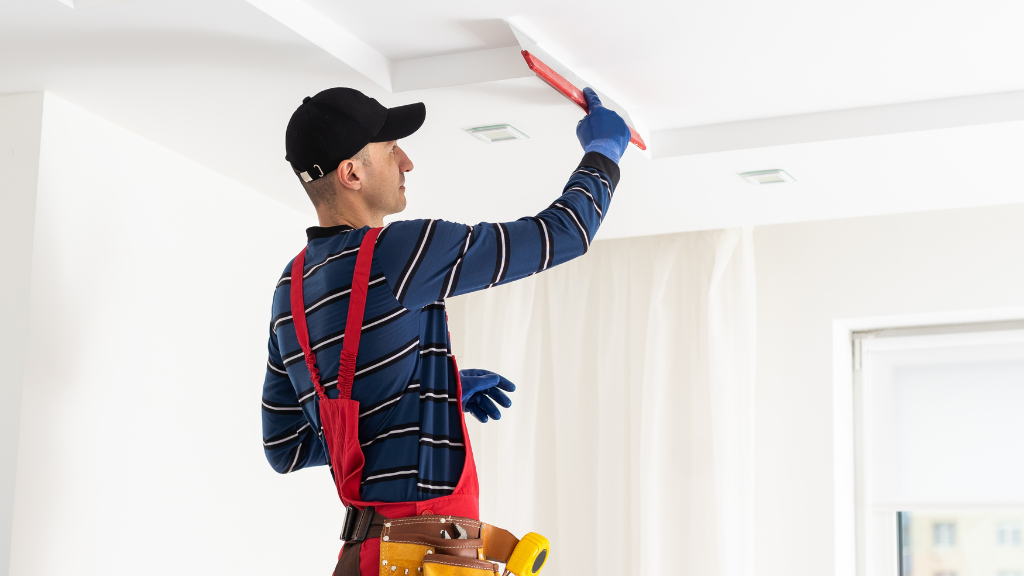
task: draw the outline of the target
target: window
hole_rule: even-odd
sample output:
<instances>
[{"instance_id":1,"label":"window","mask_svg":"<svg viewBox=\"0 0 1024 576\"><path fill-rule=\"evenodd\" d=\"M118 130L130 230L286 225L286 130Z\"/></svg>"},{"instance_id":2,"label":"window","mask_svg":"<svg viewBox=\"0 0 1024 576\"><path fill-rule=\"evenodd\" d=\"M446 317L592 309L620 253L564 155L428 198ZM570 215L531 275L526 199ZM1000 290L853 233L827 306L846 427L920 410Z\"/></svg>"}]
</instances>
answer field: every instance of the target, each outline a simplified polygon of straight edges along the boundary
<instances>
[{"instance_id":1,"label":"window","mask_svg":"<svg viewBox=\"0 0 1024 576\"><path fill-rule=\"evenodd\" d=\"M891 329L853 334L854 362L852 386L854 499L856 576L1024 576L1024 550L1021 527L1024 522L1024 460L1021 456L1020 406L1024 406L1024 322L1015 321L995 324L914 329Z\"/></svg>"},{"instance_id":2,"label":"window","mask_svg":"<svg viewBox=\"0 0 1024 576\"><path fill-rule=\"evenodd\" d=\"M904 576L931 576L942 573L955 573L967 576L1024 576L1024 548L1001 546L998 541L999 529L1009 528L1008 533L1024 519L1024 511L1017 512L1021 519L1008 520L1006 511L983 511L946 511L940 512L920 511L899 513L899 575Z\"/></svg>"},{"instance_id":3,"label":"window","mask_svg":"<svg viewBox=\"0 0 1024 576\"><path fill-rule=\"evenodd\" d=\"M937 548L950 548L956 546L956 524L952 522L933 523L933 545Z\"/></svg>"},{"instance_id":4,"label":"window","mask_svg":"<svg viewBox=\"0 0 1024 576\"><path fill-rule=\"evenodd\" d=\"M1012 521L1010 522L1000 522L997 526L997 542L1000 547L1012 547L1016 548L1021 546L1021 523ZM1015 576L1021 576L1017 572Z\"/></svg>"}]
</instances>

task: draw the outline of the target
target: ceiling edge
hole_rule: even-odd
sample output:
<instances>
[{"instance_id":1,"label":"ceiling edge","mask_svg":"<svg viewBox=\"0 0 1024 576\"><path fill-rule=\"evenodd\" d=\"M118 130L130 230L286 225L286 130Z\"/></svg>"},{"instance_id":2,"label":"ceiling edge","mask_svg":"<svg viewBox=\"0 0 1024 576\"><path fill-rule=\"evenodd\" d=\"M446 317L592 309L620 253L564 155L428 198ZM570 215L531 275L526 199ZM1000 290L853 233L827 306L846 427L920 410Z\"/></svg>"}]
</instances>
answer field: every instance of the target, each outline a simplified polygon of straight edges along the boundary
<instances>
[{"instance_id":1,"label":"ceiling edge","mask_svg":"<svg viewBox=\"0 0 1024 576\"><path fill-rule=\"evenodd\" d=\"M1009 122L1024 121L1024 90L1001 93L978 95L823 112L654 131L651 135L653 158L661 158L824 141Z\"/></svg>"}]
</instances>

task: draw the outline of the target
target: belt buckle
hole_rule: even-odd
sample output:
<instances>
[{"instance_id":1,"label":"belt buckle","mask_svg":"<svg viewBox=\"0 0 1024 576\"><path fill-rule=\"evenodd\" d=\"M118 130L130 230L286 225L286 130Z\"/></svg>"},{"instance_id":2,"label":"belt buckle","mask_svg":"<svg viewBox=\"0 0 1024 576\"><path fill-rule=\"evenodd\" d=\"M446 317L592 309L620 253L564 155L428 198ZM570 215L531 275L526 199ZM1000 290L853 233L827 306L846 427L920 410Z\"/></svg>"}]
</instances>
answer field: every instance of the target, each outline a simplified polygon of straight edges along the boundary
<instances>
[{"instance_id":1,"label":"belt buckle","mask_svg":"<svg viewBox=\"0 0 1024 576\"><path fill-rule=\"evenodd\" d=\"M359 511L355 506L349 505L346 508L342 531L340 537L341 540L346 542L351 539L355 528Z\"/></svg>"},{"instance_id":2,"label":"belt buckle","mask_svg":"<svg viewBox=\"0 0 1024 576\"><path fill-rule=\"evenodd\" d=\"M341 535L341 540L347 543L361 543L366 539L375 514L375 509L372 505L360 511L353 505L346 506L346 512Z\"/></svg>"}]
</instances>

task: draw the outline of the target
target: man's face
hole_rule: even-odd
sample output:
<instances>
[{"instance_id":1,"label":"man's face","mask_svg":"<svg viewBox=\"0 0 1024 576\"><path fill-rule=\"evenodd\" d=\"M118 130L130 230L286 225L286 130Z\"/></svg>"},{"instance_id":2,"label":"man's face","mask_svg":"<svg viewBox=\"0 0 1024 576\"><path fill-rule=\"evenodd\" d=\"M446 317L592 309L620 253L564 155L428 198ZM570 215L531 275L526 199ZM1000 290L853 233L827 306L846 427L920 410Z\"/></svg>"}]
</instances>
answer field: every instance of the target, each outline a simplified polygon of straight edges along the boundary
<instances>
[{"instance_id":1,"label":"man's face","mask_svg":"<svg viewBox=\"0 0 1024 576\"><path fill-rule=\"evenodd\" d=\"M367 144L367 151L370 158L369 164L364 163L366 178L364 192L367 203L375 211L382 212L386 215L398 213L405 209L407 203L405 195L405 173L413 169L413 163L395 141L374 143Z\"/></svg>"}]
</instances>

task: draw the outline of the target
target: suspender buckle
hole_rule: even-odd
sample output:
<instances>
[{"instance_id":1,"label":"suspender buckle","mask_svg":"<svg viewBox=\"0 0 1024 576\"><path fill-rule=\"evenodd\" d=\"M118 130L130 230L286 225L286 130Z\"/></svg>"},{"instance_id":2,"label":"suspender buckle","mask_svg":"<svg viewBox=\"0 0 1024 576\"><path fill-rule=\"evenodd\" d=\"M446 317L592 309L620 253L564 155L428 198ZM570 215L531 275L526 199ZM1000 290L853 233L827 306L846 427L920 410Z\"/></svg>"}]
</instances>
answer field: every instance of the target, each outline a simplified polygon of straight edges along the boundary
<instances>
[{"instance_id":1,"label":"suspender buckle","mask_svg":"<svg viewBox=\"0 0 1024 576\"><path fill-rule=\"evenodd\" d=\"M343 528L341 535L341 540L347 543L361 543L366 539L375 514L375 509L372 505L360 511L355 506L347 505Z\"/></svg>"}]
</instances>

